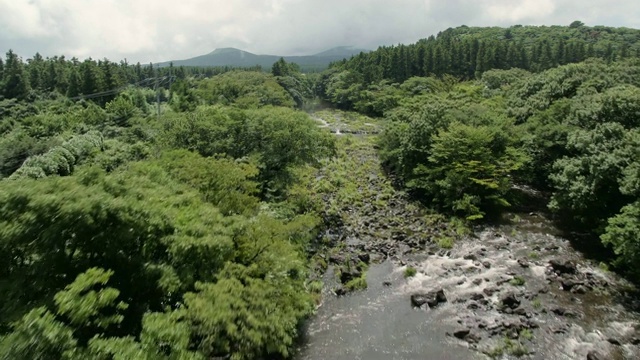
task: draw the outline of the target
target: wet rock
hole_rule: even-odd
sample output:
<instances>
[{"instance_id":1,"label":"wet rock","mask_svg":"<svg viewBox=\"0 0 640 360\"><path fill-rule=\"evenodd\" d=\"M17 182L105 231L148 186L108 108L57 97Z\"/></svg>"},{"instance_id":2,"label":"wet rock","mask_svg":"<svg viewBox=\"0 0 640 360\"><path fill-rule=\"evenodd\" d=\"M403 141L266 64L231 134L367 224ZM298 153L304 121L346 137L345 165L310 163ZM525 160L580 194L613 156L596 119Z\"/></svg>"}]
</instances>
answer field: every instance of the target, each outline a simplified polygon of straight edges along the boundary
<instances>
[{"instance_id":1,"label":"wet rock","mask_svg":"<svg viewBox=\"0 0 640 360\"><path fill-rule=\"evenodd\" d=\"M529 263L526 259L520 259L517 261L519 265L523 268L529 268L530 264Z\"/></svg>"},{"instance_id":2,"label":"wet rock","mask_svg":"<svg viewBox=\"0 0 640 360\"><path fill-rule=\"evenodd\" d=\"M507 294L501 298L501 303L504 309L505 308L516 309L520 304L520 300L512 293Z\"/></svg>"},{"instance_id":3,"label":"wet rock","mask_svg":"<svg viewBox=\"0 0 640 360\"><path fill-rule=\"evenodd\" d=\"M356 269L342 269L340 276L340 279L341 283L345 284L354 279L358 278L362 275L360 271Z\"/></svg>"},{"instance_id":4,"label":"wet rock","mask_svg":"<svg viewBox=\"0 0 640 360\"><path fill-rule=\"evenodd\" d=\"M461 340L467 341L469 343L473 344L477 344L482 338L481 336L473 332L472 332L470 328L465 328L455 331L452 335L455 337Z\"/></svg>"},{"instance_id":5,"label":"wet rock","mask_svg":"<svg viewBox=\"0 0 640 360\"><path fill-rule=\"evenodd\" d=\"M577 314L574 312L566 309L562 307L557 307L550 310L556 315L561 316L573 318L577 317Z\"/></svg>"},{"instance_id":6,"label":"wet rock","mask_svg":"<svg viewBox=\"0 0 640 360\"><path fill-rule=\"evenodd\" d=\"M422 307L425 303L430 307L428 308L433 308L437 306L442 303L447 302L447 299L443 290L439 288L439 290L421 293L416 293L411 295L411 300L412 306L417 307Z\"/></svg>"},{"instance_id":7,"label":"wet rock","mask_svg":"<svg viewBox=\"0 0 640 360\"><path fill-rule=\"evenodd\" d=\"M333 264L340 264L338 265L344 264L345 260L346 259L344 254L334 254L329 257L329 262Z\"/></svg>"},{"instance_id":8,"label":"wet rock","mask_svg":"<svg viewBox=\"0 0 640 360\"><path fill-rule=\"evenodd\" d=\"M471 329L466 328L464 329L456 330L453 334L453 336L459 339L464 339L470 334L471 330Z\"/></svg>"},{"instance_id":9,"label":"wet rock","mask_svg":"<svg viewBox=\"0 0 640 360\"><path fill-rule=\"evenodd\" d=\"M492 295L500 291L499 289L495 287L490 287L492 288L487 288L483 289L483 293L487 295L488 296L494 296Z\"/></svg>"},{"instance_id":10,"label":"wet rock","mask_svg":"<svg viewBox=\"0 0 640 360\"><path fill-rule=\"evenodd\" d=\"M364 263L369 265L371 258L369 253L362 253L358 255L358 259Z\"/></svg>"},{"instance_id":11,"label":"wet rock","mask_svg":"<svg viewBox=\"0 0 640 360\"><path fill-rule=\"evenodd\" d=\"M488 269L491 268L491 263L488 261L484 261L482 264L484 267Z\"/></svg>"},{"instance_id":12,"label":"wet rock","mask_svg":"<svg viewBox=\"0 0 640 360\"><path fill-rule=\"evenodd\" d=\"M587 289L585 286L581 285L578 285L571 289L571 291L572 293L577 294L585 294L587 293Z\"/></svg>"},{"instance_id":13,"label":"wet rock","mask_svg":"<svg viewBox=\"0 0 640 360\"><path fill-rule=\"evenodd\" d=\"M463 259L468 260L476 261L478 260L477 255L473 254L468 254L464 256Z\"/></svg>"},{"instance_id":14,"label":"wet rock","mask_svg":"<svg viewBox=\"0 0 640 360\"><path fill-rule=\"evenodd\" d=\"M472 310L476 310L480 309L480 305L478 303L474 302L471 302L467 305L467 309Z\"/></svg>"},{"instance_id":15,"label":"wet rock","mask_svg":"<svg viewBox=\"0 0 640 360\"><path fill-rule=\"evenodd\" d=\"M622 345L621 341L615 338L614 338L611 337L606 340L613 345L620 346Z\"/></svg>"},{"instance_id":16,"label":"wet rock","mask_svg":"<svg viewBox=\"0 0 640 360\"><path fill-rule=\"evenodd\" d=\"M334 291L337 296L341 296L346 295L348 291L344 288L342 287L340 287L334 290Z\"/></svg>"},{"instance_id":17,"label":"wet rock","mask_svg":"<svg viewBox=\"0 0 640 360\"><path fill-rule=\"evenodd\" d=\"M381 284L386 287L389 287L393 284L389 281L385 281Z\"/></svg>"},{"instance_id":18,"label":"wet rock","mask_svg":"<svg viewBox=\"0 0 640 360\"><path fill-rule=\"evenodd\" d=\"M577 268L575 263L569 260L558 260L554 259L549 261L549 263L555 273L560 275L565 274L576 274L577 272Z\"/></svg>"},{"instance_id":19,"label":"wet rock","mask_svg":"<svg viewBox=\"0 0 640 360\"><path fill-rule=\"evenodd\" d=\"M599 353L594 350L591 350L587 355L586 359L589 360L605 360L605 357L603 356Z\"/></svg>"},{"instance_id":20,"label":"wet rock","mask_svg":"<svg viewBox=\"0 0 640 360\"><path fill-rule=\"evenodd\" d=\"M479 293L475 293L470 296L471 301L472 300L476 301L483 300L485 296Z\"/></svg>"},{"instance_id":21,"label":"wet rock","mask_svg":"<svg viewBox=\"0 0 640 360\"><path fill-rule=\"evenodd\" d=\"M530 315L527 311L527 310L521 307L519 307L513 311L513 314L526 317L530 317Z\"/></svg>"},{"instance_id":22,"label":"wet rock","mask_svg":"<svg viewBox=\"0 0 640 360\"><path fill-rule=\"evenodd\" d=\"M476 278L478 279L474 279L472 282L472 284L476 285L476 286L481 284L484 281L480 278Z\"/></svg>"},{"instance_id":23,"label":"wet rock","mask_svg":"<svg viewBox=\"0 0 640 360\"><path fill-rule=\"evenodd\" d=\"M551 328L551 331L555 334L565 334L569 332L569 326L566 324L562 324L562 325Z\"/></svg>"},{"instance_id":24,"label":"wet rock","mask_svg":"<svg viewBox=\"0 0 640 360\"><path fill-rule=\"evenodd\" d=\"M570 291L577 283L572 280L568 279L565 279L561 281L562 289L565 291Z\"/></svg>"}]
</instances>

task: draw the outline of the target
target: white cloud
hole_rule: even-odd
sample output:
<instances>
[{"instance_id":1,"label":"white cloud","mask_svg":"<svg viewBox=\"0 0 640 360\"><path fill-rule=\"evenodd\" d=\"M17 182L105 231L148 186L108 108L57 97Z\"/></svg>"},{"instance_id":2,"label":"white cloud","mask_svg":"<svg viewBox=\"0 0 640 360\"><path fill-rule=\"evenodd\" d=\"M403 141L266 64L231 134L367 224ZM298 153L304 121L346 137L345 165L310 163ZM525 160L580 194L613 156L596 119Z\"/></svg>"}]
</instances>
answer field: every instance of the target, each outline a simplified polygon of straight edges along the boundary
<instances>
[{"instance_id":1,"label":"white cloud","mask_svg":"<svg viewBox=\"0 0 640 360\"><path fill-rule=\"evenodd\" d=\"M177 1L169 0L0 0L0 50L13 50L28 58L38 51L47 56L63 54L67 56L119 59L144 62L186 58L206 53L220 47L238 47L252 52L288 55L318 52L337 45L351 45L373 48L382 44L410 43L448 28L463 25L476 26L526 24L568 24L574 20L581 20L590 25L602 25L640 27L640 2L633 0L618 1L602 0L395 0L183 0Z\"/></svg>"}]
</instances>

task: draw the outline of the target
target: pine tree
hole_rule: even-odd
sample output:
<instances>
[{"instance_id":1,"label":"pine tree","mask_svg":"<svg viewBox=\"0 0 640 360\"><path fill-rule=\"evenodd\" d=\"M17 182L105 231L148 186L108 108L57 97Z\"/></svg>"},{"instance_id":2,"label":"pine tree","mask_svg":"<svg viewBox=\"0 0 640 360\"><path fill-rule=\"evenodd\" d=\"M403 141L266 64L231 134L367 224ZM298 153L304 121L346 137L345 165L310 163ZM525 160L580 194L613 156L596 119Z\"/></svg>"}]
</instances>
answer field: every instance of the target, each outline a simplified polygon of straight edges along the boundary
<instances>
[{"instance_id":1,"label":"pine tree","mask_svg":"<svg viewBox=\"0 0 640 360\"><path fill-rule=\"evenodd\" d=\"M6 98L11 98L24 99L29 91L29 86L22 61L11 49L6 54L6 65L5 65L3 82L4 86L3 93Z\"/></svg>"},{"instance_id":2,"label":"pine tree","mask_svg":"<svg viewBox=\"0 0 640 360\"><path fill-rule=\"evenodd\" d=\"M80 81L78 73L76 69L72 68L70 73L69 80L69 85L67 91L67 96L70 97L75 97L79 95L80 93Z\"/></svg>"}]
</instances>

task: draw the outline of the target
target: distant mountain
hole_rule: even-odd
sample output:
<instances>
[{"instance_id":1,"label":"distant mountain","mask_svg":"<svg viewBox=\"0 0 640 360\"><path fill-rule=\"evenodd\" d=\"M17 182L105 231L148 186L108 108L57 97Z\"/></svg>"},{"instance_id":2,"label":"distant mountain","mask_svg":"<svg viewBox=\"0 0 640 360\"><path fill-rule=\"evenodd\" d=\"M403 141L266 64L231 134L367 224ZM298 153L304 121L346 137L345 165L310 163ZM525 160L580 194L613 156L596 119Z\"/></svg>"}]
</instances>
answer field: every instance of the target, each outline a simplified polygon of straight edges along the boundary
<instances>
[{"instance_id":1,"label":"distant mountain","mask_svg":"<svg viewBox=\"0 0 640 360\"><path fill-rule=\"evenodd\" d=\"M339 46L313 55L301 56L257 55L249 52L234 48L222 48L216 49L211 53L183 60L176 60L157 64L161 67L166 67L172 62L174 66L184 66L215 67L220 66L243 67L250 67L258 65L268 70L278 60L282 57L288 62L292 62L297 64L304 70L321 70L327 68L329 63L349 58L362 52L369 52L369 50L359 49L347 46Z\"/></svg>"}]
</instances>

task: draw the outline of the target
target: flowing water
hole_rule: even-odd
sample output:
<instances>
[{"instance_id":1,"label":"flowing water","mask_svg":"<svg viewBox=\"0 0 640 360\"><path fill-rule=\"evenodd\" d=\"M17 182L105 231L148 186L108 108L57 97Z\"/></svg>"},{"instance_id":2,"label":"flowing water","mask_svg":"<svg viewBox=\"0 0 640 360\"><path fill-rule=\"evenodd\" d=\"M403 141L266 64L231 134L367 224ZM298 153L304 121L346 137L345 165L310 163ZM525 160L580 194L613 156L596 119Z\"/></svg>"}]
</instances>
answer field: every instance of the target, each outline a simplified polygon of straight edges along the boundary
<instances>
[{"instance_id":1,"label":"flowing water","mask_svg":"<svg viewBox=\"0 0 640 360\"><path fill-rule=\"evenodd\" d=\"M371 199L364 199L365 205L345 212L350 231L344 246L372 250L372 258L379 258L381 248L388 258L371 265L367 273L368 289L337 297L333 290L340 286L331 265L324 277L323 299L315 315L307 322L297 360L343 359L407 359L447 360L487 359L489 354L497 358L513 358L516 352L510 345L519 344L525 359L589 359L640 360L640 300L637 291L622 278L603 269L576 249L543 214L531 213L532 209L544 207L542 197L530 193L532 201L526 213L508 214L505 224L477 228L471 236L457 242L451 250L434 249L433 244L410 240L423 237L420 229L427 229L415 212L408 211L408 202L400 195L376 216L371 216ZM413 308L411 294L443 289L448 301L433 308ZM334 133L350 130L337 115L324 119L312 113L312 117ZM379 160L372 149L351 156L372 163L371 169L379 168ZM417 269L417 275L407 279L403 277L407 265ZM553 266L553 262L561 264L572 264L565 274ZM463 330L475 336L450 336ZM359 187L372 186L364 176ZM375 188L373 193L383 193L385 188ZM372 238L372 234L381 234L385 239ZM395 237L399 233L412 234L406 237ZM406 221L388 220L402 216Z\"/></svg>"},{"instance_id":2,"label":"flowing water","mask_svg":"<svg viewBox=\"0 0 640 360\"><path fill-rule=\"evenodd\" d=\"M370 268L367 274L368 289L337 298L330 290L336 286L331 269L325 276L326 286L323 302L307 326L304 342L300 349L299 359L477 359L488 358L483 353L504 345L504 335L482 331L477 333L483 338L477 345L446 335L461 327L491 329L525 318L537 327L531 328L532 340L519 340L531 353L525 358L540 359L586 359L589 352L598 351L604 359L640 359L638 341L640 318L634 309L633 296L625 294L627 283L613 274L602 270L575 250L543 216L520 214L512 224L477 229L474 236L457 243L451 251L437 253L415 252L400 261L387 260ZM576 293L565 291L548 264L551 259L571 260L577 263L578 274L590 284L602 284L602 289ZM449 301L433 309L418 309L411 306L410 295L421 290L431 290L442 287ZM501 297L511 292L520 299L527 315L502 313L499 306ZM408 279L403 278L403 261L418 269L416 276ZM472 294L483 294L482 306L470 306ZM525 281L521 287L508 282L516 275ZM565 317L553 312L562 307Z\"/></svg>"}]
</instances>

